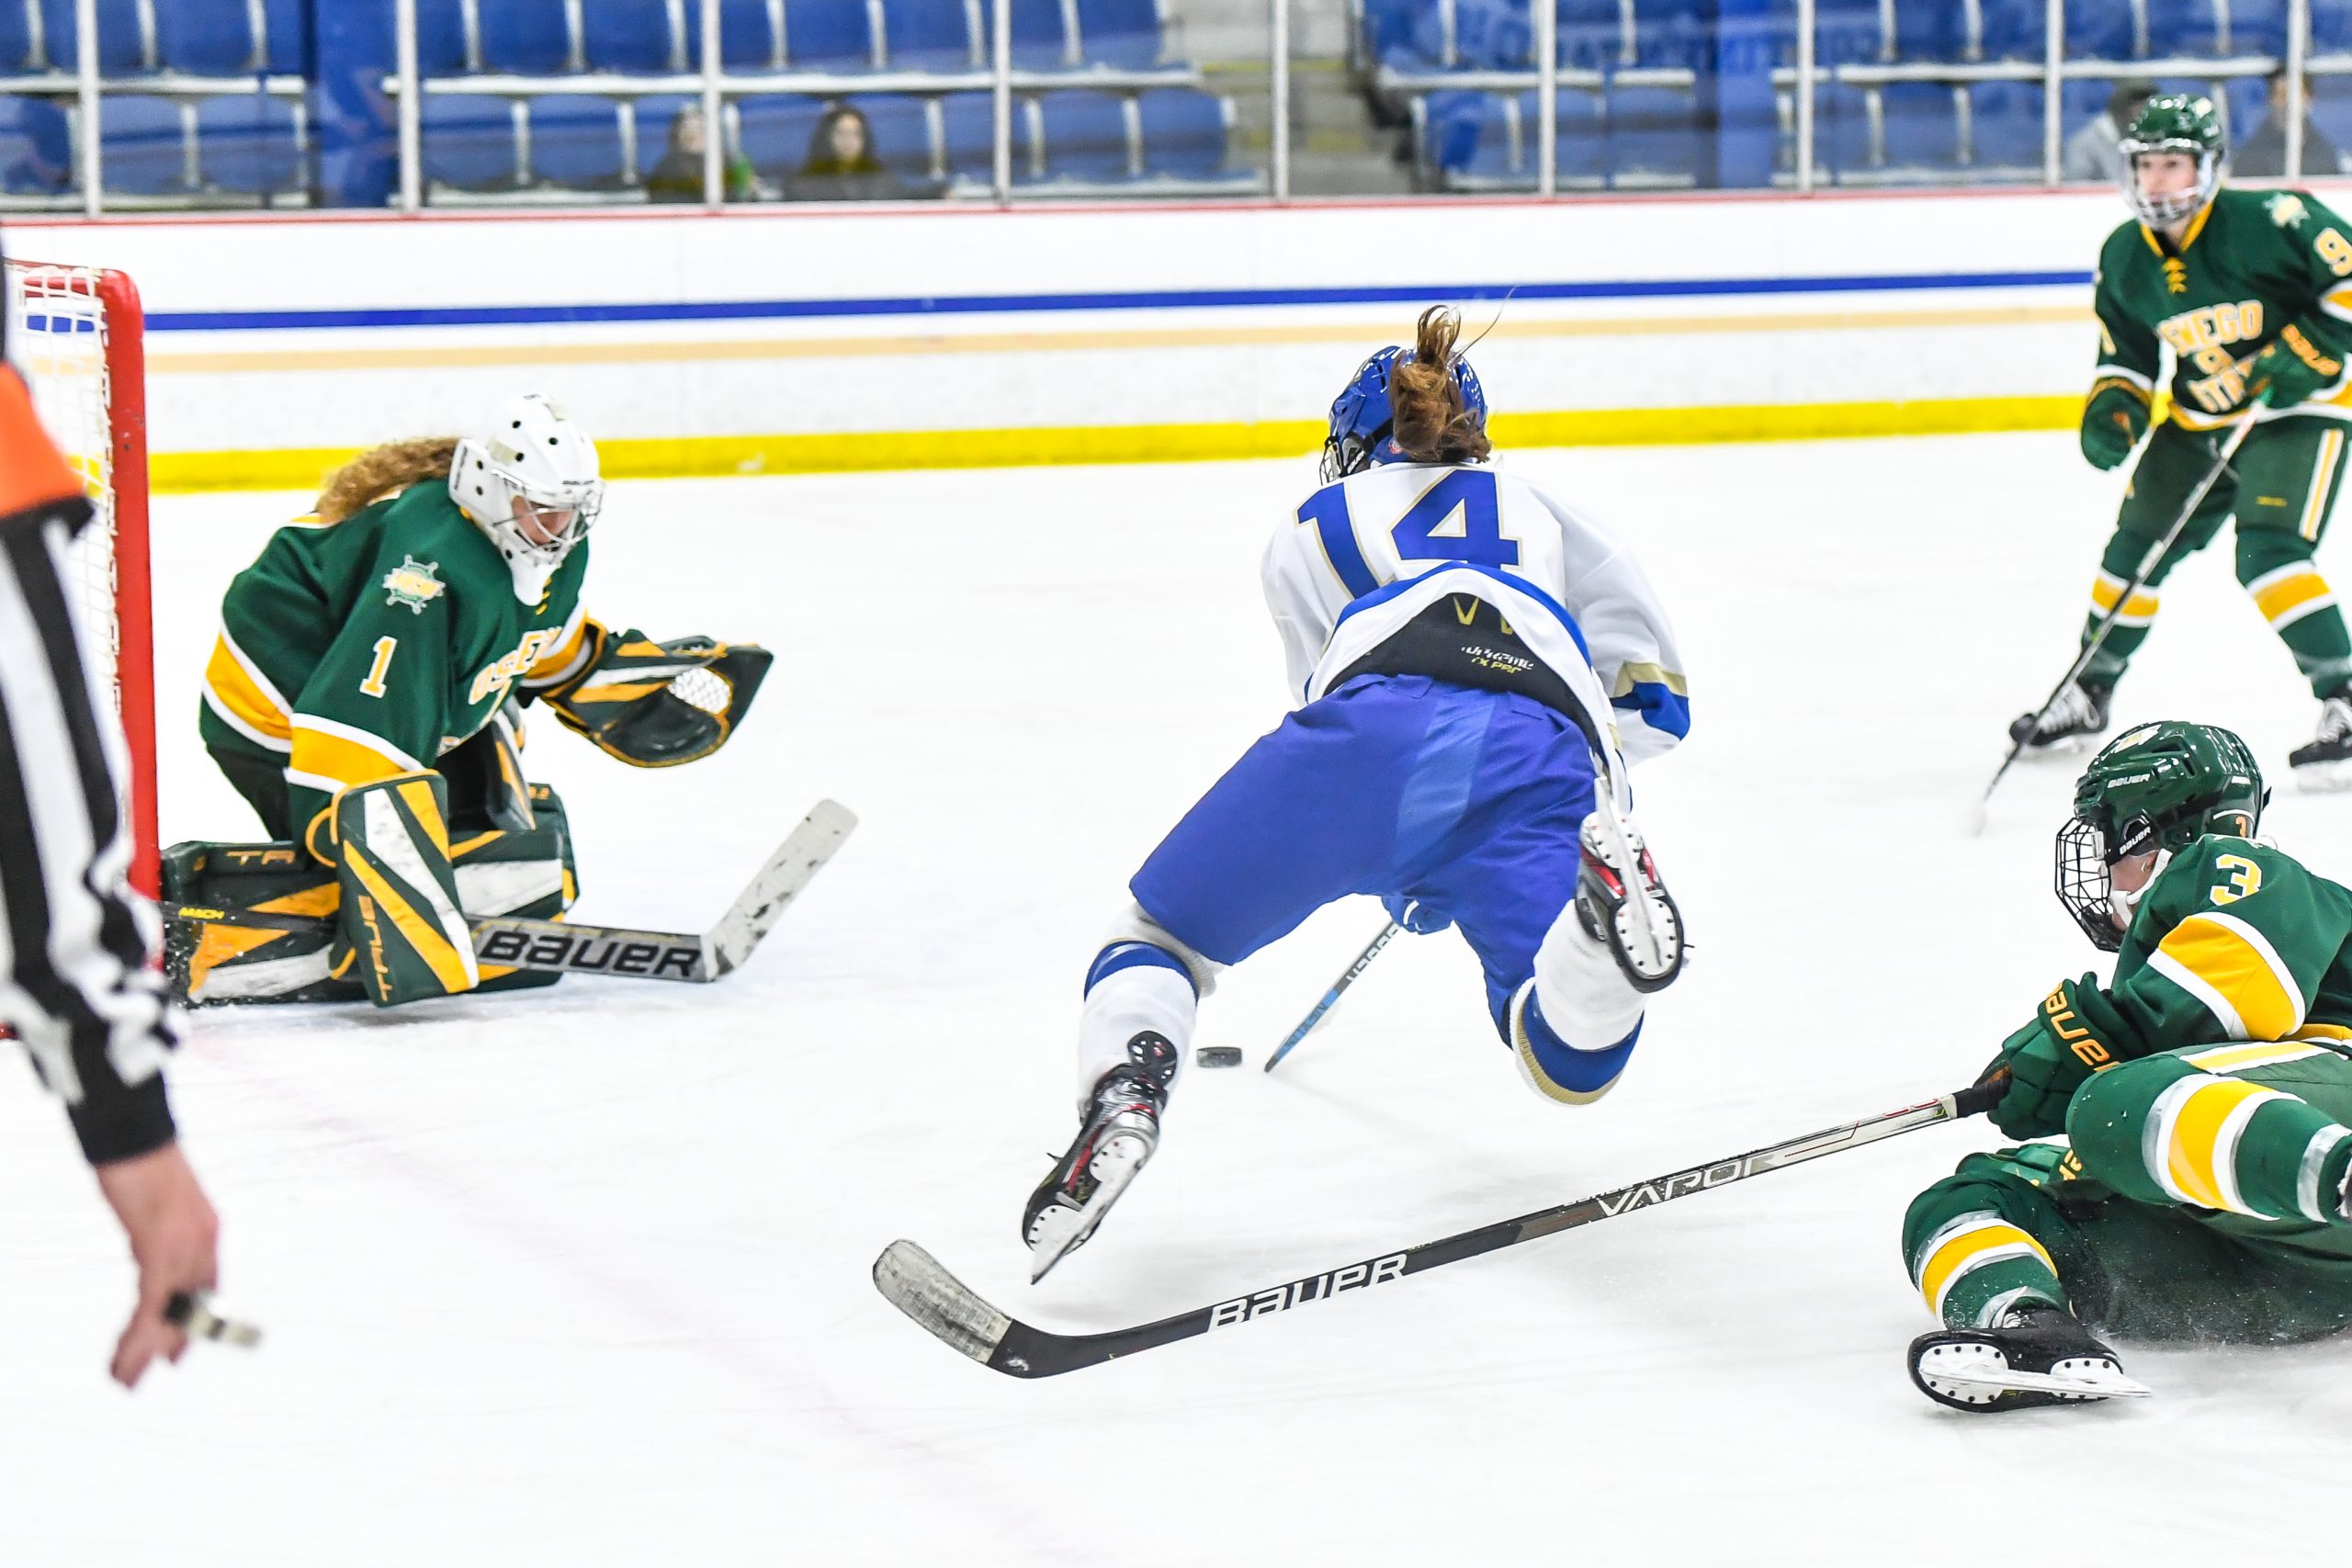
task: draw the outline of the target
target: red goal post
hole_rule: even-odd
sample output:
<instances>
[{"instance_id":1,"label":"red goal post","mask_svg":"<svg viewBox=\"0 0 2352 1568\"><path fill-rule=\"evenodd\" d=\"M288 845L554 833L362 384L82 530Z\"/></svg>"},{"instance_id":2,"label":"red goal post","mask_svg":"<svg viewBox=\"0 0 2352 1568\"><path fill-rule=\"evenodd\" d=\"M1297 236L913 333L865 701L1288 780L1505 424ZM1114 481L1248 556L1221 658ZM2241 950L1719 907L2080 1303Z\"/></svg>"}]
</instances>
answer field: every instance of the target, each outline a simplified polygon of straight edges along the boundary
<instances>
[{"instance_id":1,"label":"red goal post","mask_svg":"<svg viewBox=\"0 0 2352 1568\"><path fill-rule=\"evenodd\" d=\"M84 482L97 513L75 548L68 591L81 621L92 679L112 689L129 745L126 818L133 837L132 883L152 897L159 881L155 718L142 309L129 276L111 270L9 258L6 263L7 354L28 381L41 422Z\"/></svg>"}]
</instances>

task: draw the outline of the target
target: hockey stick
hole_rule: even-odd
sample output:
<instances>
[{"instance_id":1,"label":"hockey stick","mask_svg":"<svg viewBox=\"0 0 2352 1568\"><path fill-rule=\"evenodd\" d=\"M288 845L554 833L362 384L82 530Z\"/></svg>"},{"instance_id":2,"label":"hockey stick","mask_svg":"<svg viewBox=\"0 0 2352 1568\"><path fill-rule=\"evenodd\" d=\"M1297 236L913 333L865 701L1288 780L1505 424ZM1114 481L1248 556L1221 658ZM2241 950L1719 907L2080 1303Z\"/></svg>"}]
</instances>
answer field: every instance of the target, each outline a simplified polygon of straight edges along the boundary
<instances>
[{"instance_id":1,"label":"hockey stick","mask_svg":"<svg viewBox=\"0 0 2352 1568\"><path fill-rule=\"evenodd\" d=\"M2045 698L1989 781L1970 818L1970 834L1981 836L1986 825L1988 803L2004 776L2023 750L2051 706L2079 676L2103 645L2127 606L2168 552L2222 475L2229 469L2232 458L2254 426L2258 405L2239 418L2216 453L2212 466L2193 491L2171 526L2143 556L2138 570L2083 645L2069 670Z\"/></svg>"},{"instance_id":2,"label":"hockey stick","mask_svg":"<svg viewBox=\"0 0 2352 1568\"><path fill-rule=\"evenodd\" d=\"M1269 1073L1320 1023L1346 991L1385 947L1404 928L1390 919L1290 1034L1267 1059L1262 1070Z\"/></svg>"},{"instance_id":3,"label":"hockey stick","mask_svg":"<svg viewBox=\"0 0 2352 1568\"><path fill-rule=\"evenodd\" d=\"M876 1287L899 1310L949 1347L994 1370L1020 1378L1042 1378L1096 1365L1329 1298L1341 1292L1375 1285L1926 1127L1982 1113L1996 1103L2007 1085L1998 1078L1928 1102L1495 1224L1273 1286L1144 1325L1095 1334L1057 1335L1009 1317L957 1280L920 1247L908 1240L894 1241L877 1258L872 1271Z\"/></svg>"},{"instance_id":4,"label":"hockey stick","mask_svg":"<svg viewBox=\"0 0 2352 1568\"><path fill-rule=\"evenodd\" d=\"M854 814L835 801L820 800L779 847L711 929L700 933L680 933L506 916L485 917L469 921L478 957L484 963L537 972L595 974L685 983L713 983L739 967L797 895L837 851L857 822ZM194 924L327 935L336 924L333 917L309 917L163 901L159 908L169 919Z\"/></svg>"}]
</instances>

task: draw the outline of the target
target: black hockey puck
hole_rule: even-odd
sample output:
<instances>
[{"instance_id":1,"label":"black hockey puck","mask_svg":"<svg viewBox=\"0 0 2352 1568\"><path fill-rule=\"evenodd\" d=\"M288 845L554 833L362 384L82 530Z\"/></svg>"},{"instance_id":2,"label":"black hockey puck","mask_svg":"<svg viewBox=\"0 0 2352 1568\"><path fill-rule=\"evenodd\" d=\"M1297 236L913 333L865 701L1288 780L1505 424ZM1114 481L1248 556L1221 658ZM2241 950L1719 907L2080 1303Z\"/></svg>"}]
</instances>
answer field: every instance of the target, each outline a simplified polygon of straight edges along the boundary
<instances>
[{"instance_id":1,"label":"black hockey puck","mask_svg":"<svg viewBox=\"0 0 2352 1568\"><path fill-rule=\"evenodd\" d=\"M1196 1062L1203 1067L1235 1067L1242 1065L1243 1055L1239 1048L1228 1046L1200 1047L1196 1052Z\"/></svg>"}]
</instances>

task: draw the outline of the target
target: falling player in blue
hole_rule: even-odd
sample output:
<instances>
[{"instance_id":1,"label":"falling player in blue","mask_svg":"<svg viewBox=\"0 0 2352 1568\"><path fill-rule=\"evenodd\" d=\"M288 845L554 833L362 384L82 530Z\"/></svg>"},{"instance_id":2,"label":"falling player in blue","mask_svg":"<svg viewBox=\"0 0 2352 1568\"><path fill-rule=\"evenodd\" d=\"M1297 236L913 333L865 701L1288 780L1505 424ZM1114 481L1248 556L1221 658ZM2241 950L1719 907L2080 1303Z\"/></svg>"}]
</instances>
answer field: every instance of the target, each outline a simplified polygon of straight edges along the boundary
<instances>
[{"instance_id":1,"label":"falling player in blue","mask_svg":"<svg viewBox=\"0 0 2352 1568\"><path fill-rule=\"evenodd\" d=\"M1625 765L1665 752L1688 732L1689 710L1671 632L1642 571L1613 538L1582 514L1487 464L1486 406L1476 376L1456 352L1458 317L1438 308L1421 315L1414 348L1387 347L1366 361L1332 407L1320 487L1274 535L1264 561L1265 594L1285 647L1295 711L1247 751L1169 834L1129 884L1132 898L1087 974L1079 1053L1080 1132L1023 1210L1035 1279L1089 1236L1154 1151L1166 1099L1189 1052L1197 1003L1217 976L1341 896L1373 893L1413 931L1457 926L1484 964L1490 1013L1530 1085L1555 1101L1587 1103L1612 1087L1636 1044L1646 996L1673 981L1683 957L1679 915L1629 821Z\"/></svg>"}]
</instances>

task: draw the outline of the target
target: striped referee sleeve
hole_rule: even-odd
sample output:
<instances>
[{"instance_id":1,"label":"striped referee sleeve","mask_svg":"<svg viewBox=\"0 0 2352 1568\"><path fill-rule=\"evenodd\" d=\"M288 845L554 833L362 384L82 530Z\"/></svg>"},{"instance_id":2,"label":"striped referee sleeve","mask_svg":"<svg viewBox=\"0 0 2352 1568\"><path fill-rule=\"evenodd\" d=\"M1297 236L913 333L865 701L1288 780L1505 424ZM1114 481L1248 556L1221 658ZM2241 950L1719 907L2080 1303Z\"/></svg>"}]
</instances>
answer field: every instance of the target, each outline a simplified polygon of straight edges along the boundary
<instances>
[{"instance_id":1,"label":"striped referee sleeve","mask_svg":"<svg viewBox=\"0 0 2352 1568\"><path fill-rule=\"evenodd\" d=\"M128 887L130 840L113 780L123 771L123 744L108 695L90 688L63 581L76 499L0 518L0 1019L26 1046L42 1080L64 1100L85 1156L94 1165L127 1158L161 1147L175 1136L160 1067L175 1042L161 975L148 964L161 936L154 910Z\"/></svg>"}]
</instances>

